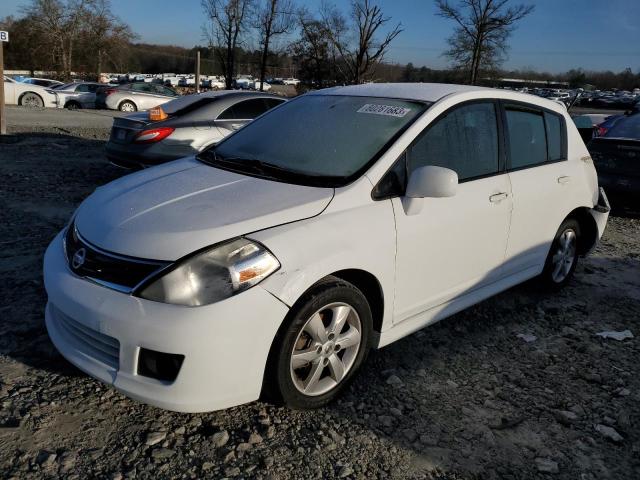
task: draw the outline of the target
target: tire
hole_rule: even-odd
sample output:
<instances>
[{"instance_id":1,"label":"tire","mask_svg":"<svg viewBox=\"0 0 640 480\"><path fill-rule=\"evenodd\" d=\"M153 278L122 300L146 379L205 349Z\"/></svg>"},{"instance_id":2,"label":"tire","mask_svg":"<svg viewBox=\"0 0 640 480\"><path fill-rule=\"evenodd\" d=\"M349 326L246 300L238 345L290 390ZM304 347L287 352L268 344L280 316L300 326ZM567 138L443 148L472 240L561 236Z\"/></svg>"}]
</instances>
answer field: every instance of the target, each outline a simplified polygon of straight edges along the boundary
<instances>
[{"instance_id":1,"label":"tire","mask_svg":"<svg viewBox=\"0 0 640 480\"><path fill-rule=\"evenodd\" d=\"M20 105L29 108L43 108L44 104L43 99L37 94L33 92L25 92L20 99Z\"/></svg>"},{"instance_id":2,"label":"tire","mask_svg":"<svg viewBox=\"0 0 640 480\"><path fill-rule=\"evenodd\" d=\"M539 278L544 286L552 290L558 290L565 286L571 279L577 266L579 256L581 237L581 231L579 223L574 218L568 218L562 223L555 236L553 241L542 273Z\"/></svg>"},{"instance_id":3,"label":"tire","mask_svg":"<svg viewBox=\"0 0 640 480\"><path fill-rule=\"evenodd\" d=\"M348 385L366 358L371 345L372 315L368 302L360 290L351 284L334 277L328 277L306 293L292 308L272 347L267 372L265 389L271 398L297 409L310 409L322 407L336 398ZM337 319L341 321L342 327L334 325ZM298 352L294 360L294 352Z\"/></svg>"},{"instance_id":4,"label":"tire","mask_svg":"<svg viewBox=\"0 0 640 480\"><path fill-rule=\"evenodd\" d=\"M66 109L71 110L77 110L81 108L80 104L76 103L78 102L68 102L65 106Z\"/></svg>"},{"instance_id":5,"label":"tire","mask_svg":"<svg viewBox=\"0 0 640 480\"><path fill-rule=\"evenodd\" d=\"M133 102L126 100L119 104L118 110L124 112L135 112L137 111L137 107Z\"/></svg>"}]
</instances>

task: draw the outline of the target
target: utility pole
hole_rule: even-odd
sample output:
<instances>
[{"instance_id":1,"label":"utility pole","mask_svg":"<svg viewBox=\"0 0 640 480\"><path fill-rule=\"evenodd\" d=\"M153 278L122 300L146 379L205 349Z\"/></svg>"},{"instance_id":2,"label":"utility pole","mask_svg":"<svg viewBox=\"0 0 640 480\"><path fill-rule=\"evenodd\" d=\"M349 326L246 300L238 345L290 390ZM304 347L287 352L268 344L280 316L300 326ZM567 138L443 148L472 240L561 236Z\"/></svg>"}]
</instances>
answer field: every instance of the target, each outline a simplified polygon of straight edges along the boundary
<instances>
[{"instance_id":1,"label":"utility pole","mask_svg":"<svg viewBox=\"0 0 640 480\"><path fill-rule=\"evenodd\" d=\"M199 49L196 53L196 75L195 73L196 92L199 93L200 91L200 53Z\"/></svg>"},{"instance_id":2,"label":"utility pole","mask_svg":"<svg viewBox=\"0 0 640 480\"><path fill-rule=\"evenodd\" d=\"M4 42L9 42L9 36L8 32L4 31L0 31L0 135L6 135L6 123L5 108L4 85L4 71L3 48Z\"/></svg>"}]
</instances>

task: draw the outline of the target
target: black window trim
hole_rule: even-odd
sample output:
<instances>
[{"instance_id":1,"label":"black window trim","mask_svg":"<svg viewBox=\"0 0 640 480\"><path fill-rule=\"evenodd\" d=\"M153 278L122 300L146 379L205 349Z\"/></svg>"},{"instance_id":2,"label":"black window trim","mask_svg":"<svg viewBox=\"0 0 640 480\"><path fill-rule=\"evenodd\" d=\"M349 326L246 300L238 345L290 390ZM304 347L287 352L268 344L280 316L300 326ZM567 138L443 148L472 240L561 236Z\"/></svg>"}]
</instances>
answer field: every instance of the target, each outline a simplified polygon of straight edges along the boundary
<instances>
[{"instance_id":1,"label":"black window trim","mask_svg":"<svg viewBox=\"0 0 640 480\"><path fill-rule=\"evenodd\" d=\"M506 171L507 173L545 166L566 161L568 160L567 133L567 126L564 116L553 110L540 106L520 101L505 99L499 99L503 128L502 132L506 156ZM509 131L506 115L507 111L510 107L515 110L534 113L542 116L545 134L546 150L546 159L544 162L512 168ZM554 160L549 160L549 148L547 123L544 113L552 114L559 118L561 131L561 158Z\"/></svg>"},{"instance_id":2,"label":"black window trim","mask_svg":"<svg viewBox=\"0 0 640 480\"><path fill-rule=\"evenodd\" d=\"M492 173L467 178L459 181L460 184L491 177L503 174L507 172L507 154L504 130L504 120L500 103L500 99L494 98L482 98L478 99L469 100L457 103L440 114L425 127L411 142L398 157L381 177L372 190L371 196L374 201L385 200L402 196L398 194L380 195L376 191L387 175L391 173L398 162L405 162L406 180L407 182L409 177L408 165L406 159L407 151L425 135L427 134L429 130L441 120L448 115L459 108L474 104L492 103L494 105L496 120L498 152L498 170Z\"/></svg>"},{"instance_id":3,"label":"black window trim","mask_svg":"<svg viewBox=\"0 0 640 480\"><path fill-rule=\"evenodd\" d=\"M215 121L226 122L235 122L244 121L248 122L256 119L265 113L287 101L284 98L280 103L280 104L273 107L268 107L266 100L272 98L268 97L250 97L241 99L224 110L216 117ZM266 108L264 111L255 117L251 118L236 118L222 119L219 117L227 111L234 108L238 105L244 102L250 101L254 101L256 100L261 100Z\"/></svg>"}]
</instances>

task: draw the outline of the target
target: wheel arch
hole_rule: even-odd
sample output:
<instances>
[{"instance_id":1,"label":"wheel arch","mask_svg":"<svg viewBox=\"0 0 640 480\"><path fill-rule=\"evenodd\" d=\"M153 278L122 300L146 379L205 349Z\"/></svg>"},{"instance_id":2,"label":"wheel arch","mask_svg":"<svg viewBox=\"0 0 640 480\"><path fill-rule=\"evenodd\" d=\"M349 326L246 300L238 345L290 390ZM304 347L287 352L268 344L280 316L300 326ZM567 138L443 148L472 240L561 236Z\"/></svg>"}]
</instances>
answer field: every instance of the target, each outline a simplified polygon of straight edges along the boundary
<instances>
[{"instance_id":1,"label":"wheel arch","mask_svg":"<svg viewBox=\"0 0 640 480\"><path fill-rule=\"evenodd\" d=\"M44 106L44 100L42 96L36 92L32 91L26 91L22 93L21 93L19 97L18 98L18 105L22 106L22 100L25 95L29 94L33 94L37 96L42 102Z\"/></svg>"},{"instance_id":2,"label":"wheel arch","mask_svg":"<svg viewBox=\"0 0 640 480\"><path fill-rule=\"evenodd\" d=\"M129 98L124 98L118 102L117 109L120 110L121 105L127 102L133 104L136 109L136 111L139 111L139 108L136 102L133 100Z\"/></svg>"},{"instance_id":3,"label":"wheel arch","mask_svg":"<svg viewBox=\"0 0 640 480\"><path fill-rule=\"evenodd\" d=\"M579 223L581 239L578 246L578 253L583 256L589 253L594 248L598 241L599 236L597 223L591 214L589 207L580 207L573 210L566 218L573 218Z\"/></svg>"},{"instance_id":4,"label":"wheel arch","mask_svg":"<svg viewBox=\"0 0 640 480\"><path fill-rule=\"evenodd\" d=\"M369 272L359 269L346 269L331 273L329 276L336 277L350 283L360 290L368 301L372 315L374 332L379 333L381 332L384 314L384 296L381 284L375 276Z\"/></svg>"}]
</instances>

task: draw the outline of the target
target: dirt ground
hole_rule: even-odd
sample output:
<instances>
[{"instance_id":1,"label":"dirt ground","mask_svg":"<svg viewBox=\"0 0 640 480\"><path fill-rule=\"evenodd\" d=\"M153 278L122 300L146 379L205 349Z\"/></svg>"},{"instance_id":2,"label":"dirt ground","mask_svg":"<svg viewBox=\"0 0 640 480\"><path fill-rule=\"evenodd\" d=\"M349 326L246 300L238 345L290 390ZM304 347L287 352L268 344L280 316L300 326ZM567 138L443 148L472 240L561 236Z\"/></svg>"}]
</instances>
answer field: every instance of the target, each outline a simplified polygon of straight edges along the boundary
<instances>
[{"instance_id":1,"label":"dirt ground","mask_svg":"<svg viewBox=\"0 0 640 480\"><path fill-rule=\"evenodd\" d=\"M640 216L627 210L612 216L600 247L579 265L574 281L561 293L549 295L530 283L517 287L372 354L359 376L340 401L317 411L303 412L259 402L218 412L193 415L167 412L132 401L69 365L54 349L44 328L43 313L46 299L41 272L44 249L86 195L124 173L106 162L102 151L109 127L87 126L82 117L64 117L65 127L19 123L15 109L9 111L9 131L16 134L15 143L0 143L0 299L0 478L239 478L304 479L338 478L495 479L638 480L640 474ZM619 340L597 336L597 332L630 330L635 337Z\"/></svg>"}]
</instances>

